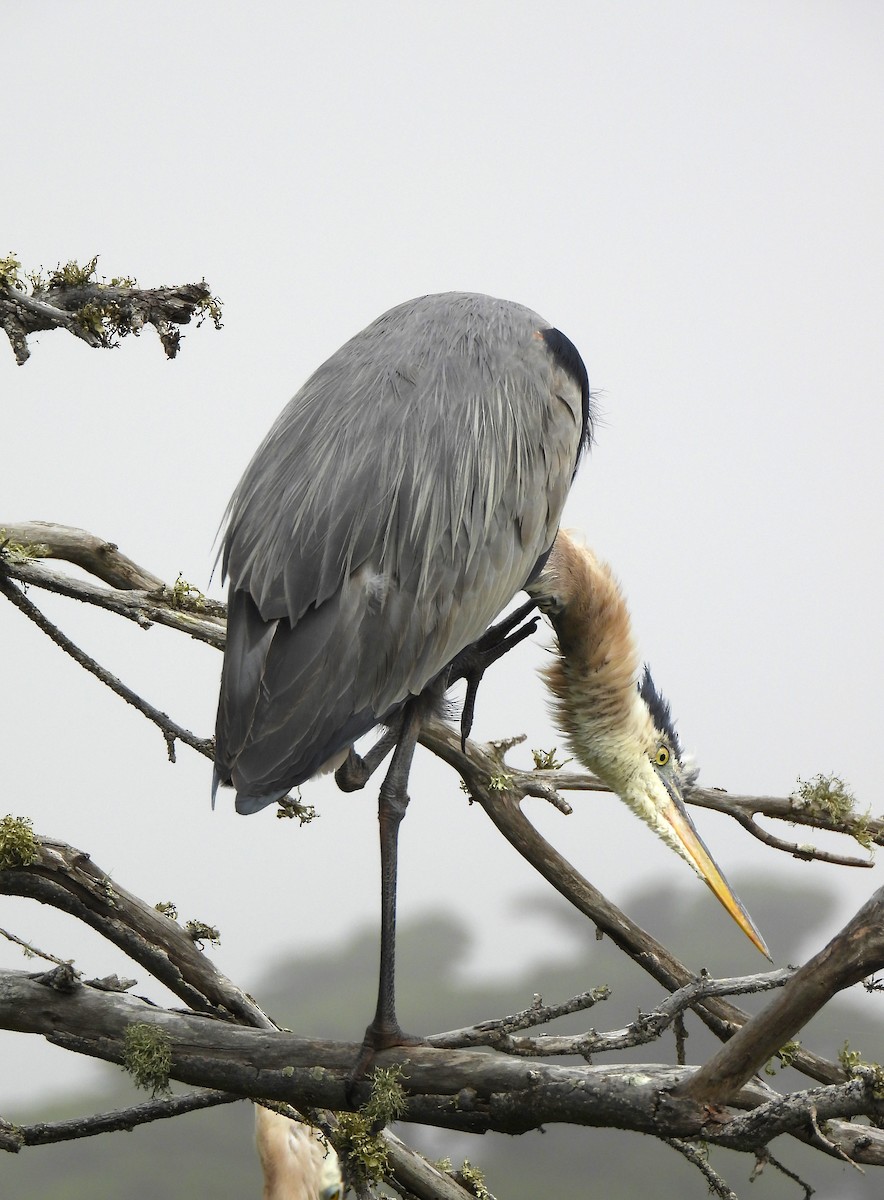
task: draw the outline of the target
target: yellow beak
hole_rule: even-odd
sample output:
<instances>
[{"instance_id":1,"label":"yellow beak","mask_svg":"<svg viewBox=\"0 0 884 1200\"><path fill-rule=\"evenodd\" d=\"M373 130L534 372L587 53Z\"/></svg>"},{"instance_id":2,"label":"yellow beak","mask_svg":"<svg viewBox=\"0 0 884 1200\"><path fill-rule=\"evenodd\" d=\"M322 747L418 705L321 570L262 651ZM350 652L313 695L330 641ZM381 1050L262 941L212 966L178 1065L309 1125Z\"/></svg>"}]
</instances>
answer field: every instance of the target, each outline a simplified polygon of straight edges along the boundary
<instances>
[{"instance_id":1,"label":"yellow beak","mask_svg":"<svg viewBox=\"0 0 884 1200\"><path fill-rule=\"evenodd\" d=\"M722 874L699 835L676 788L668 780L663 779L669 798L669 803L663 809L661 815L671 828L682 848L685 856L700 875L720 902L760 952L773 962L766 943L743 905Z\"/></svg>"}]
</instances>

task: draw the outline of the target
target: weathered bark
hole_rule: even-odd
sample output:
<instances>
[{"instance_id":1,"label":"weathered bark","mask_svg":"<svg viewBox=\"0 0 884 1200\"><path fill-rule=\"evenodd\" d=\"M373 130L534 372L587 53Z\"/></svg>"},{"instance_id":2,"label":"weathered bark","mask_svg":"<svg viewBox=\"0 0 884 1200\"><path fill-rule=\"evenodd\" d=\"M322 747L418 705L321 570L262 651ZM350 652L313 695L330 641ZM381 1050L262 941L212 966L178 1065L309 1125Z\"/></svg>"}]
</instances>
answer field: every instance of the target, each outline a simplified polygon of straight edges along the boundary
<instances>
[{"instance_id":1,"label":"weathered bark","mask_svg":"<svg viewBox=\"0 0 884 1200\"><path fill-rule=\"evenodd\" d=\"M880 888L834 938L796 972L780 993L757 1015L753 1017L689 1080L677 1089L680 1095L704 1102L725 1101L769 1059L802 1029L819 1010L839 991L854 984L884 968L884 888Z\"/></svg>"}]
</instances>

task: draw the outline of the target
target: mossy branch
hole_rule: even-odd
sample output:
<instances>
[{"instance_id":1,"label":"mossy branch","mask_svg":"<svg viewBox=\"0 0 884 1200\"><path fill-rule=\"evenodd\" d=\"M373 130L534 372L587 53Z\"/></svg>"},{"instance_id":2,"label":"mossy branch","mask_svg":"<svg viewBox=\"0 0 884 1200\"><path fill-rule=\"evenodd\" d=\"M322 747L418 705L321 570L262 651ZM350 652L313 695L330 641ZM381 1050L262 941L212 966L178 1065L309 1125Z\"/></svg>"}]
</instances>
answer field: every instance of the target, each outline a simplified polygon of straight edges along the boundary
<instances>
[{"instance_id":1,"label":"mossy branch","mask_svg":"<svg viewBox=\"0 0 884 1200\"><path fill-rule=\"evenodd\" d=\"M221 302L213 296L206 282L143 290L132 277L116 276L109 279L97 275L98 255L82 266L73 260L46 273L42 270L23 272L20 261L11 253L0 259L0 323L10 342L18 365L23 365L31 354L26 340L34 333L61 328L94 348L113 348L129 335L138 336L146 325L154 326L168 359L177 356L182 336L179 328L195 320L198 326L208 320L221 329Z\"/></svg>"}]
</instances>

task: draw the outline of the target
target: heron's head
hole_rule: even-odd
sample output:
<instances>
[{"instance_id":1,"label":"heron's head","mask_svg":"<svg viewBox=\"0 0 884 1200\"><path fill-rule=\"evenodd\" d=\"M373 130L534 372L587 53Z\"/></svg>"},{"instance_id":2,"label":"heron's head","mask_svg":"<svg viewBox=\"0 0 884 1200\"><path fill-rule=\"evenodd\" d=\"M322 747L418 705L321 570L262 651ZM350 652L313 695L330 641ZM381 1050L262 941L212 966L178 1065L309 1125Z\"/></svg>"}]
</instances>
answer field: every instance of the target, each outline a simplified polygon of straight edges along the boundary
<instances>
[{"instance_id":1,"label":"heron's head","mask_svg":"<svg viewBox=\"0 0 884 1200\"><path fill-rule=\"evenodd\" d=\"M655 686L649 669L646 665L636 691L636 708L631 755L623 746L619 778L606 778L603 772L609 764L599 761L597 773L671 848L689 863L756 947L767 957L771 957L765 942L746 909L725 878L696 829L685 804L685 796L695 783L699 770L683 755L669 705Z\"/></svg>"},{"instance_id":2,"label":"heron's head","mask_svg":"<svg viewBox=\"0 0 884 1200\"><path fill-rule=\"evenodd\" d=\"M637 657L624 597L609 568L570 536L560 530L548 561L529 589L549 617L557 634L558 655L543 674L554 698L556 717L575 756L620 798L698 873L760 952L770 957L763 938L703 843L686 809L685 797L699 773L683 756L669 705L657 691L647 666L637 686Z\"/></svg>"}]
</instances>

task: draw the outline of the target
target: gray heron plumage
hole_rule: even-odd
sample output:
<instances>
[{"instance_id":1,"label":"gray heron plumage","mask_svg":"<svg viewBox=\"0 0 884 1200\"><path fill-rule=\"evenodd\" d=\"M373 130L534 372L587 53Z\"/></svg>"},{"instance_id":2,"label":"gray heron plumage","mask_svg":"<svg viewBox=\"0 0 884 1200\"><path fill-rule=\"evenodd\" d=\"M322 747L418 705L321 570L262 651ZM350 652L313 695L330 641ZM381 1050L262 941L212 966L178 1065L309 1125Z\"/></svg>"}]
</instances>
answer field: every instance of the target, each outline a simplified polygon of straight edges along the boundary
<instances>
[{"instance_id":1,"label":"gray heron plumage","mask_svg":"<svg viewBox=\"0 0 884 1200\"><path fill-rule=\"evenodd\" d=\"M230 581L228 631L216 736L216 779L236 786L238 811L251 813L280 798L427 687L459 652L475 640L521 588L551 546L581 448L589 436L589 395L585 367L570 341L525 307L480 295L449 293L415 299L381 316L324 362L287 406L258 450L229 504L222 568Z\"/></svg>"},{"instance_id":2,"label":"gray heron plumage","mask_svg":"<svg viewBox=\"0 0 884 1200\"><path fill-rule=\"evenodd\" d=\"M592 417L587 371L572 342L529 308L480 294L447 293L420 297L386 312L338 350L308 380L279 417L250 463L229 505L221 557L229 585L228 632L217 717L214 786L232 784L239 813L255 813L329 765L340 764L356 740L380 723L391 727L374 760L396 745L379 797L382 873L381 977L376 1015L365 1036L368 1049L402 1042L393 996L397 832L408 801L406 788L411 759L427 706L440 699L456 664L519 590L527 588L557 621L570 604L572 614L587 607L579 593L548 601L561 579L561 554L553 550L563 506L582 452L590 441ZM640 741L618 751L639 761L647 752Z\"/></svg>"}]
</instances>

